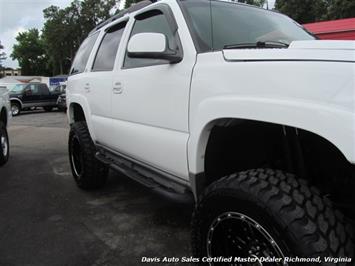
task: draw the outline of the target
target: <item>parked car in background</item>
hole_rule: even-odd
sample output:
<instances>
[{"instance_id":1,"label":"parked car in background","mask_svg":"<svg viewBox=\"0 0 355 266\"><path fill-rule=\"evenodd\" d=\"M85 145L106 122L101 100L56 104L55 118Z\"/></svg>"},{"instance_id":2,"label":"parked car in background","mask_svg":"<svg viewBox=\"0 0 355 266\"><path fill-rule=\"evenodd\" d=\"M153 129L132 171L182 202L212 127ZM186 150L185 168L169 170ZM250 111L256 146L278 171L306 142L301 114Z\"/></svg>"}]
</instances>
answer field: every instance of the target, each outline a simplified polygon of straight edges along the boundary
<instances>
[{"instance_id":1,"label":"parked car in background","mask_svg":"<svg viewBox=\"0 0 355 266\"><path fill-rule=\"evenodd\" d=\"M10 95L11 107L12 115L15 116L19 115L21 111L32 108L41 107L46 111L52 111L53 107L57 107L57 101L60 94L55 91L51 92L48 87L45 83L29 83L27 84L18 84L10 91Z\"/></svg>"},{"instance_id":2,"label":"parked car in background","mask_svg":"<svg viewBox=\"0 0 355 266\"><path fill-rule=\"evenodd\" d=\"M60 111L64 111L64 113L67 109L66 100L66 84L60 84L62 85L58 85L54 90L56 92L61 93L58 98L57 101L57 106Z\"/></svg>"},{"instance_id":3,"label":"parked car in background","mask_svg":"<svg viewBox=\"0 0 355 266\"><path fill-rule=\"evenodd\" d=\"M9 156L9 142L7 130L8 121L11 115L10 114L10 107L9 94L7 89L6 86L0 86L0 166L4 165L8 160Z\"/></svg>"}]
</instances>

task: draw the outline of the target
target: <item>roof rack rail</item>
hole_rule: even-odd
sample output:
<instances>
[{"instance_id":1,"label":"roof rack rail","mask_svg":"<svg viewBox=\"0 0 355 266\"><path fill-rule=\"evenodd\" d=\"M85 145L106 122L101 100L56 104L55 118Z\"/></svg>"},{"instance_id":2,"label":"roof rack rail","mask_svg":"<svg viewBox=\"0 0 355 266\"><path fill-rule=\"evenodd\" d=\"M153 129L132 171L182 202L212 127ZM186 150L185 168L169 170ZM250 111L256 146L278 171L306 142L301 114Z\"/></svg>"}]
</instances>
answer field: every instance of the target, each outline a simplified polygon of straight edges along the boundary
<instances>
[{"instance_id":1,"label":"roof rack rail","mask_svg":"<svg viewBox=\"0 0 355 266\"><path fill-rule=\"evenodd\" d=\"M121 11L117 14L106 20L98 24L89 34L89 35L94 32L98 30L108 24L126 15L127 14L137 11L156 2L156 0L146 0L142 1L132 5L128 8Z\"/></svg>"}]
</instances>

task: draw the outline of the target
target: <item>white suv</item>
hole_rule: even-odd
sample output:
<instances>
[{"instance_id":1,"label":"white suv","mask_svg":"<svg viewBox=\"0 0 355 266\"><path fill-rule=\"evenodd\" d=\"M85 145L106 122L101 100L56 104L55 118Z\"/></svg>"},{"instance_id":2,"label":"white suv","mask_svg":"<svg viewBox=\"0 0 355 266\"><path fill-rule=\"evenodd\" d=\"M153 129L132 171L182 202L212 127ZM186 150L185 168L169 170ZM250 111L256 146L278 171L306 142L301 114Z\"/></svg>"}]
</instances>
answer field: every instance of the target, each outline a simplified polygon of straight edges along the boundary
<instances>
[{"instance_id":1,"label":"white suv","mask_svg":"<svg viewBox=\"0 0 355 266\"><path fill-rule=\"evenodd\" d=\"M0 166L4 165L8 160L9 158L9 142L7 130L8 121L10 117L10 113L11 107L10 109L9 93L6 86L0 86Z\"/></svg>"},{"instance_id":2,"label":"white suv","mask_svg":"<svg viewBox=\"0 0 355 266\"><path fill-rule=\"evenodd\" d=\"M142 2L97 26L82 44L75 58L67 84L68 112L71 128L69 140L70 161L74 178L81 189L98 188L105 183L109 167L120 171L152 189L176 200L194 199L196 206L193 218L192 247L194 255L203 265L208 259L211 266L218 261L212 258L247 258L252 265L261 265L264 257L279 258L273 265L285 265L288 257L311 258L314 263L328 264L327 257L340 257L344 266L354 255L353 230L351 224L354 219L355 159L355 41L320 41L291 19L281 14L246 5L223 1L193 0L164 0L155 3ZM243 261L224 261L234 265Z\"/></svg>"}]
</instances>

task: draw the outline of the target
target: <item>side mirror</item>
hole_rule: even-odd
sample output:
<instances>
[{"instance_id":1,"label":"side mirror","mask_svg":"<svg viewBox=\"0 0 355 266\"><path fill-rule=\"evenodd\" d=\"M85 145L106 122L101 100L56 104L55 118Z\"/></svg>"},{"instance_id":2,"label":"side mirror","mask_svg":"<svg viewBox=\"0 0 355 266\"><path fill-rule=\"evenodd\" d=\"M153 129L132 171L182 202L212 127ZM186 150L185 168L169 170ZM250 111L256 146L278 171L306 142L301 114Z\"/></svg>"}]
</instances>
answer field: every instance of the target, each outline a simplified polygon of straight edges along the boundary
<instances>
[{"instance_id":1,"label":"side mirror","mask_svg":"<svg viewBox=\"0 0 355 266\"><path fill-rule=\"evenodd\" d=\"M127 51L128 49L128 57L135 58L163 59L167 60L171 63L177 63L182 61L182 55L177 51L169 49L168 45L167 38L164 34L158 33L138 33L140 34L133 35L129 41Z\"/></svg>"}]
</instances>

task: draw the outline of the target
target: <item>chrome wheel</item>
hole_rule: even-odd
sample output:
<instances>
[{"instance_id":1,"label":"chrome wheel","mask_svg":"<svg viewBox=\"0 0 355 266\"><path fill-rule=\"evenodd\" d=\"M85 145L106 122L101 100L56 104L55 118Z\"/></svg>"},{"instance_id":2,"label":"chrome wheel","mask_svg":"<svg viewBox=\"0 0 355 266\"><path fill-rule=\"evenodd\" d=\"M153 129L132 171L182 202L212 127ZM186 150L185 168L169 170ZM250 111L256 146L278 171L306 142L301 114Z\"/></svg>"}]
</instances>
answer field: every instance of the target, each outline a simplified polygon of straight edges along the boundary
<instances>
[{"instance_id":1,"label":"chrome wheel","mask_svg":"<svg viewBox=\"0 0 355 266\"><path fill-rule=\"evenodd\" d=\"M6 135L2 136L1 137L1 148L3 156L6 157L8 153L8 141Z\"/></svg>"},{"instance_id":2,"label":"chrome wheel","mask_svg":"<svg viewBox=\"0 0 355 266\"><path fill-rule=\"evenodd\" d=\"M264 227L251 218L243 214L235 212L228 212L220 215L213 221L209 228L207 235L207 256L212 258L221 256L226 257L255 258L256 262L249 263L233 262L229 265L245 265L256 266L263 265L261 258L281 258L281 263L275 263L272 265L284 265L284 259L285 257L280 247L267 231Z\"/></svg>"},{"instance_id":3,"label":"chrome wheel","mask_svg":"<svg viewBox=\"0 0 355 266\"><path fill-rule=\"evenodd\" d=\"M20 111L19 106L15 104L16 105L12 105L11 107L12 115L14 116L18 115Z\"/></svg>"},{"instance_id":4,"label":"chrome wheel","mask_svg":"<svg viewBox=\"0 0 355 266\"><path fill-rule=\"evenodd\" d=\"M74 172L76 176L79 180L82 174L83 166L83 160L81 147L80 142L77 136L73 136L71 143L71 155L70 157Z\"/></svg>"}]
</instances>

